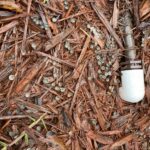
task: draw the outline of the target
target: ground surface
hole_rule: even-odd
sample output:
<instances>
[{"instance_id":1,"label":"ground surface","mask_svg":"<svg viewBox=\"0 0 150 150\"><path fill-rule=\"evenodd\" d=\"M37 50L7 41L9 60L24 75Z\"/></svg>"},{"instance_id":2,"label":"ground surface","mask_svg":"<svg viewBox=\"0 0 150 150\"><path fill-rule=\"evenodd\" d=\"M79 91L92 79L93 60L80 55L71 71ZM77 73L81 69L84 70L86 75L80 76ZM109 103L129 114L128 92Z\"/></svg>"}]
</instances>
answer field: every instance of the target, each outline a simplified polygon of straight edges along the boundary
<instances>
[{"instance_id":1,"label":"ground surface","mask_svg":"<svg viewBox=\"0 0 150 150\"><path fill-rule=\"evenodd\" d=\"M92 150L96 149L103 150L107 150L111 149L118 150L146 150L150 149L150 54L150 0L145 0L142 2L139 0L123 0L125 1L113 0L49 0L25 0L19 1L1 0L0 3L0 109L0 145L3 150L9 149L16 150L78 150L83 149ZM137 53L137 58L142 59L144 68L146 92L145 97L142 101L136 104L126 103L119 97L118 92L120 84L120 62L125 50L124 35L124 15L126 11L130 11L133 24L133 36L135 40Z\"/></svg>"}]
</instances>

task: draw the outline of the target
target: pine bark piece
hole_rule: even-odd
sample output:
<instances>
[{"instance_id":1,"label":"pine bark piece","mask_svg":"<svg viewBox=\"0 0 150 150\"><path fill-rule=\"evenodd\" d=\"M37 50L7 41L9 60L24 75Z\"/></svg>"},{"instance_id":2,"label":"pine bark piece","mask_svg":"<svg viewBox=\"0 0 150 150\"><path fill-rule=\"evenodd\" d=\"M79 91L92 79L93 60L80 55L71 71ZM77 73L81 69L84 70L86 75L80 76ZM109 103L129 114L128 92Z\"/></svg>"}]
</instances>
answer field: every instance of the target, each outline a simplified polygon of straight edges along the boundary
<instances>
[{"instance_id":1,"label":"pine bark piece","mask_svg":"<svg viewBox=\"0 0 150 150\"><path fill-rule=\"evenodd\" d=\"M20 23L17 21L12 21L12 22L7 24L0 28L0 34L1 34L14 27Z\"/></svg>"},{"instance_id":2,"label":"pine bark piece","mask_svg":"<svg viewBox=\"0 0 150 150\"><path fill-rule=\"evenodd\" d=\"M67 36L75 30L75 28L73 27L71 28L69 28L63 31L55 36L51 38L51 40L46 43L45 47L45 51L47 51L53 48L58 44L64 40Z\"/></svg>"},{"instance_id":3,"label":"pine bark piece","mask_svg":"<svg viewBox=\"0 0 150 150\"><path fill-rule=\"evenodd\" d=\"M111 138L97 134L92 131L89 131L86 135L87 137L98 142L102 144L112 144L113 142L113 140Z\"/></svg>"},{"instance_id":4,"label":"pine bark piece","mask_svg":"<svg viewBox=\"0 0 150 150\"><path fill-rule=\"evenodd\" d=\"M33 66L25 75L22 80L20 80L16 87L15 92L15 93L19 94L22 90L23 91L27 84L29 84L34 77L36 76L40 69L41 69L42 65L36 64L37 65L33 65Z\"/></svg>"},{"instance_id":5,"label":"pine bark piece","mask_svg":"<svg viewBox=\"0 0 150 150\"><path fill-rule=\"evenodd\" d=\"M109 32L114 38L118 44L121 49L124 50L124 48L119 37L113 29L107 19L103 13L95 4L91 3L93 9L96 13L99 18L105 26Z\"/></svg>"},{"instance_id":6,"label":"pine bark piece","mask_svg":"<svg viewBox=\"0 0 150 150\"><path fill-rule=\"evenodd\" d=\"M132 140L134 137L131 133L130 135L124 137L113 143L110 148L112 150L117 147L121 146Z\"/></svg>"}]
</instances>

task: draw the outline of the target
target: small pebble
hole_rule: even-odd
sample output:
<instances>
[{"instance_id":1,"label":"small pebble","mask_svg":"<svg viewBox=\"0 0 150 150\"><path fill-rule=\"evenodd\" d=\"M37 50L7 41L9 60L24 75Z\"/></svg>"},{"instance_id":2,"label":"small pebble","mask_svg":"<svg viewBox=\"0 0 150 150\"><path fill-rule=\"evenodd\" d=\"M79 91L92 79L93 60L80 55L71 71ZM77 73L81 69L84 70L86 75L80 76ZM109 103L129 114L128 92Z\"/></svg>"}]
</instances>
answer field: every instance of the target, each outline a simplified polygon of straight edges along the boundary
<instances>
[{"instance_id":1,"label":"small pebble","mask_svg":"<svg viewBox=\"0 0 150 150\"><path fill-rule=\"evenodd\" d=\"M46 138L49 138L47 137L52 136L56 134L52 131L48 131L46 134Z\"/></svg>"},{"instance_id":2,"label":"small pebble","mask_svg":"<svg viewBox=\"0 0 150 150\"><path fill-rule=\"evenodd\" d=\"M112 75L111 71L109 71L108 74L110 77Z\"/></svg>"},{"instance_id":3,"label":"small pebble","mask_svg":"<svg viewBox=\"0 0 150 150\"><path fill-rule=\"evenodd\" d=\"M37 126L36 129L39 133L40 132L42 128L40 127L42 126Z\"/></svg>"},{"instance_id":4,"label":"small pebble","mask_svg":"<svg viewBox=\"0 0 150 150\"><path fill-rule=\"evenodd\" d=\"M66 49L70 49L71 47L69 42L67 41L66 41L64 46Z\"/></svg>"},{"instance_id":5,"label":"small pebble","mask_svg":"<svg viewBox=\"0 0 150 150\"><path fill-rule=\"evenodd\" d=\"M40 107L42 104L42 99L38 98L37 96L35 99L35 104L39 105Z\"/></svg>"},{"instance_id":6,"label":"small pebble","mask_svg":"<svg viewBox=\"0 0 150 150\"><path fill-rule=\"evenodd\" d=\"M19 109L23 110L27 107L23 104L22 104L18 106L21 108Z\"/></svg>"},{"instance_id":7,"label":"small pebble","mask_svg":"<svg viewBox=\"0 0 150 150\"><path fill-rule=\"evenodd\" d=\"M98 69L98 74L101 74L102 73L100 69Z\"/></svg>"},{"instance_id":8,"label":"small pebble","mask_svg":"<svg viewBox=\"0 0 150 150\"><path fill-rule=\"evenodd\" d=\"M68 1L64 0L64 5L68 5Z\"/></svg>"},{"instance_id":9,"label":"small pebble","mask_svg":"<svg viewBox=\"0 0 150 150\"><path fill-rule=\"evenodd\" d=\"M44 24L44 29L47 30L49 29L49 25L48 24Z\"/></svg>"},{"instance_id":10,"label":"small pebble","mask_svg":"<svg viewBox=\"0 0 150 150\"><path fill-rule=\"evenodd\" d=\"M95 126L97 124L97 120L96 119L92 119L91 118L90 123Z\"/></svg>"},{"instance_id":11,"label":"small pebble","mask_svg":"<svg viewBox=\"0 0 150 150\"><path fill-rule=\"evenodd\" d=\"M99 66L103 64L101 63L103 62L99 61L97 62Z\"/></svg>"},{"instance_id":12,"label":"small pebble","mask_svg":"<svg viewBox=\"0 0 150 150\"><path fill-rule=\"evenodd\" d=\"M98 54L100 52L97 50L95 50L95 54Z\"/></svg>"},{"instance_id":13,"label":"small pebble","mask_svg":"<svg viewBox=\"0 0 150 150\"><path fill-rule=\"evenodd\" d=\"M11 111L7 111L7 115L12 115L12 112Z\"/></svg>"},{"instance_id":14,"label":"small pebble","mask_svg":"<svg viewBox=\"0 0 150 150\"><path fill-rule=\"evenodd\" d=\"M106 76L104 75L103 74L102 79L106 79Z\"/></svg>"},{"instance_id":15,"label":"small pebble","mask_svg":"<svg viewBox=\"0 0 150 150\"><path fill-rule=\"evenodd\" d=\"M45 28L44 25L40 25L40 28L43 29Z\"/></svg>"},{"instance_id":16,"label":"small pebble","mask_svg":"<svg viewBox=\"0 0 150 150\"><path fill-rule=\"evenodd\" d=\"M8 133L10 137L14 138L15 134L16 133L11 131Z\"/></svg>"},{"instance_id":17,"label":"small pebble","mask_svg":"<svg viewBox=\"0 0 150 150\"><path fill-rule=\"evenodd\" d=\"M88 76L88 80L91 81L92 79L92 77L90 76Z\"/></svg>"},{"instance_id":18,"label":"small pebble","mask_svg":"<svg viewBox=\"0 0 150 150\"><path fill-rule=\"evenodd\" d=\"M70 7L66 5L64 6L65 10L68 10L69 8Z\"/></svg>"},{"instance_id":19,"label":"small pebble","mask_svg":"<svg viewBox=\"0 0 150 150\"><path fill-rule=\"evenodd\" d=\"M104 75L99 75L100 80L103 76Z\"/></svg>"},{"instance_id":20,"label":"small pebble","mask_svg":"<svg viewBox=\"0 0 150 150\"><path fill-rule=\"evenodd\" d=\"M29 146L32 147L35 145L35 141L34 140L29 138Z\"/></svg>"},{"instance_id":21,"label":"small pebble","mask_svg":"<svg viewBox=\"0 0 150 150\"><path fill-rule=\"evenodd\" d=\"M33 20L33 22L36 22L37 20L38 19L34 17Z\"/></svg>"},{"instance_id":22,"label":"small pebble","mask_svg":"<svg viewBox=\"0 0 150 150\"><path fill-rule=\"evenodd\" d=\"M67 88L61 87L60 90L63 94L64 93L66 89Z\"/></svg>"},{"instance_id":23,"label":"small pebble","mask_svg":"<svg viewBox=\"0 0 150 150\"><path fill-rule=\"evenodd\" d=\"M106 78L106 82L109 82L110 81L109 78Z\"/></svg>"},{"instance_id":24,"label":"small pebble","mask_svg":"<svg viewBox=\"0 0 150 150\"><path fill-rule=\"evenodd\" d=\"M56 23L58 19L55 17L53 17L52 20L53 23Z\"/></svg>"},{"instance_id":25,"label":"small pebble","mask_svg":"<svg viewBox=\"0 0 150 150\"><path fill-rule=\"evenodd\" d=\"M29 98L31 96L30 92L26 92L25 95L26 98Z\"/></svg>"},{"instance_id":26,"label":"small pebble","mask_svg":"<svg viewBox=\"0 0 150 150\"><path fill-rule=\"evenodd\" d=\"M40 26L43 25L43 21L40 20L39 23Z\"/></svg>"},{"instance_id":27,"label":"small pebble","mask_svg":"<svg viewBox=\"0 0 150 150\"><path fill-rule=\"evenodd\" d=\"M91 25L89 24L87 24L87 28L90 29L91 27Z\"/></svg>"},{"instance_id":28,"label":"small pebble","mask_svg":"<svg viewBox=\"0 0 150 150\"><path fill-rule=\"evenodd\" d=\"M35 50L37 46L36 45L33 41L31 44L31 47Z\"/></svg>"},{"instance_id":29,"label":"small pebble","mask_svg":"<svg viewBox=\"0 0 150 150\"><path fill-rule=\"evenodd\" d=\"M72 91L71 93L70 91L67 95L68 98L72 97L73 95Z\"/></svg>"},{"instance_id":30,"label":"small pebble","mask_svg":"<svg viewBox=\"0 0 150 150\"><path fill-rule=\"evenodd\" d=\"M36 20L35 23L37 25L41 24L40 23L40 20Z\"/></svg>"},{"instance_id":31,"label":"small pebble","mask_svg":"<svg viewBox=\"0 0 150 150\"><path fill-rule=\"evenodd\" d=\"M70 50L70 54L73 54L75 52L72 50Z\"/></svg>"},{"instance_id":32,"label":"small pebble","mask_svg":"<svg viewBox=\"0 0 150 150\"><path fill-rule=\"evenodd\" d=\"M71 23L75 23L76 21L76 19L75 18L71 18L70 21Z\"/></svg>"},{"instance_id":33,"label":"small pebble","mask_svg":"<svg viewBox=\"0 0 150 150\"><path fill-rule=\"evenodd\" d=\"M96 55L96 59L99 60L102 58L98 55Z\"/></svg>"},{"instance_id":34,"label":"small pebble","mask_svg":"<svg viewBox=\"0 0 150 150\"><path fill-rule=\"evenodd\" d=\"M105 71L103 70L105 70L105 66L101 66L101 70Z\"/></svg>"},{"instance_id":35,"label":"small pebble","mask_svg":"<svg viewBox=\"0 0 150 150\"><path fill-rule=\"evenodd\" d=\"M43 83L46 84L50 83L49 82L49 81L48 77L44 77L43 79Z\"/></svg>"},{"instance_id":36,"label":"small pebble","mask_svg":"<svg viewBox=\"0 0 150 150\"><path fill-rule=\"evenodd\" d=\"M58 62L54 61L52 63L55 67L57 63Z\"/></svg>"},{"instance_id":37,"label":"small pebble","mask_svg":"<svg viewBox=\"0 0 150 150\"><path fill-rule=\"evenodd\" d=\"M90 47L92 50L94 48L94 44L91 44Z\"/></svg>"},{"instance_id":38,"label":"small pebble","mask_svg":"<svg viewBox=\"0 0 150 150\"><path fill-rule=\"evenodd\" d=\"M12 81L15 79L15 75L9 75L9 80Z\"/></svg>"},{"instance_id":39,"label":"small pebble","mask_svg":"<svg viewBox=\"0 0 150 150\"><path fill-rule=\"evenodd\" d=\"M98 47L97 45L96 50L98 50L99 52L100 48L99 45Z\"/></svg>"},{"instance_id":40,"label":"small pebble","mask_svg":"<svg viewBox=\"0 0 150 150\"><path fill-rule=\"evenodd\" d=\"M54 81L51 85L53 86L51 87L56 87L54 86L56 85Z\"/></svg>"},{"instance_id":41,"label":"small pebble","mask_svg":"<svg viewBox=\"0 0 150 150\"><path fill-rule=\"evenodd\" d=\"M56 96L55 99L56 101L60 101L60 97Z\"/></svg>"},{"instance_id":42,"label":"small pebble","mask_svg":"<svg viewBox=\"0 0 150 150\"><path fill-rule=\"evenodd\" d=\"M60 88L57 86L56 85L54 89L57 91L60 91Z\"/></svg>"},{"instance_id":43,"label":"small pebble","mask_svg":"<svg viewBox=\"0 0 150 150\"><path fill-rule=\"evenodd\" d=\"M60 81L58 84L59 87L62 87L63 85L62 81L61 83Z\"/></svg>"},{"instance_id":44,"label":"small pebble","mask_svg":"<svg viewBox=\"0 0 150 150\"><path fill-rule=\"evenodd\" d=\"M57 73L54 73L53 76L55 79L59 76L58 75Z\"/></svg>"},{"instance_id":45,"label":"small pebble","mask_svg":"<svg viewBox=\"0 0 150 150\"><path fill-rule=\"evenodd\" d=\"M105 70L107 70L107 71L111 68L107 67L107 66L106 64Z\"/></svg>"}]
</instances>

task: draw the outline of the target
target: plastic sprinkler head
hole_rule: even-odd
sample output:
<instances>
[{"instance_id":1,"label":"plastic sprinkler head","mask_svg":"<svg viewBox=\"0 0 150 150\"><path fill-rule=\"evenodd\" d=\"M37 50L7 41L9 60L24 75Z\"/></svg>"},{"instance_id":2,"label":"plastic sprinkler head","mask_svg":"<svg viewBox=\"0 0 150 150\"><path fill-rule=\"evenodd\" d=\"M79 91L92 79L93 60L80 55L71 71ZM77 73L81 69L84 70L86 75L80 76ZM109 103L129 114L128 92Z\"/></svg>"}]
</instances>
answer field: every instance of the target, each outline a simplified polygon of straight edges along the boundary
<instances>
[{"instance_id":1,"label":"plastic sprinkler head","mask_svg":"<svg viewBox=\"0 0 150 150\"><path fill-rule=\"evenodd\" d=\"M126 60L123 64L122 62L121 77L122 88L121 86L119 89L119 94L122 99L128 102L135 103L139 102L140 101L144 98L145 92L144 78L144 74L142 66L142 61L140 60L136 60L136 55L135 44L133 36L132 27L131 16L129 12L127 12L126 11L124 20L125 22L125 45L127 50L125 56L126 54Z\"/></svg>"}]
</instances>

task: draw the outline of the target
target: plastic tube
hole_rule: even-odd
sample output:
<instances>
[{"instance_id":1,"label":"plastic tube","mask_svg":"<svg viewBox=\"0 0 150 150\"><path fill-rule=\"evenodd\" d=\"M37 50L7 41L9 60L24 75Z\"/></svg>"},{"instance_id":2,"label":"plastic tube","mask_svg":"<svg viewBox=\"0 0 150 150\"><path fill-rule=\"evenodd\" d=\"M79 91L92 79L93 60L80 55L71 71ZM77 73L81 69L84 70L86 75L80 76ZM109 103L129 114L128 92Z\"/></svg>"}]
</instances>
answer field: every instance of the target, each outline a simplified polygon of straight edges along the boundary
<instances>
[{"instance_id":1,"label":"plastic tube","mask_svg":"<svg viewBox=\"0 0 150 150\"><path fill-rule=\"evenodd\" d=\"M121 71L122 75L121 76L122 83L122 87L119 88L119 94L122 99L128 102L135 103L139 102L140 101L144 98L145 92L144 80L144 76L143 69L137 69L135 70L127 70Z\"/></svg>"}]
</instances>

